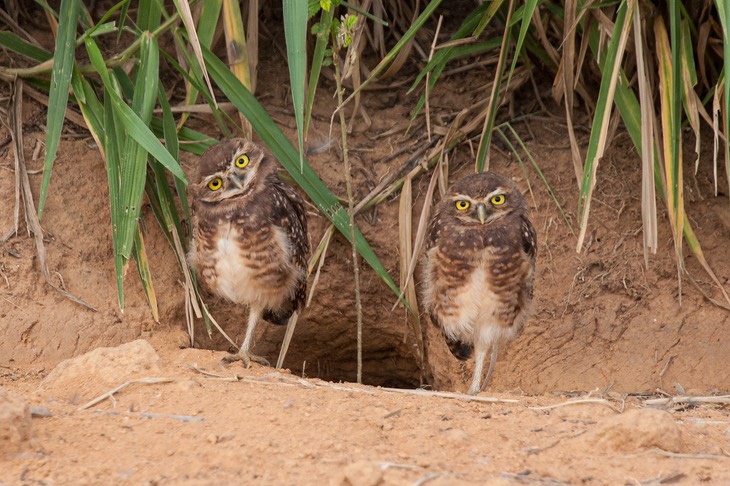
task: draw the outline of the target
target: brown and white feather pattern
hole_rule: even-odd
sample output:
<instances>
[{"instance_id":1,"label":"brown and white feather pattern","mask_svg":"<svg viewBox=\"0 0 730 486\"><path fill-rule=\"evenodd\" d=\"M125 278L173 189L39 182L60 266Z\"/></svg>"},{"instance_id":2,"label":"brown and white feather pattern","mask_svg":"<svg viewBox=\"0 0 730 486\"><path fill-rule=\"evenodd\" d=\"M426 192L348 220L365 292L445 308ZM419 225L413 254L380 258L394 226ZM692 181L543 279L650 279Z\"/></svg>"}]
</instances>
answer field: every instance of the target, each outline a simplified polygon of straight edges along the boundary
<instances>
[{"instance_id":1,"label":"brown and white feather pattern","mask_svg":"<svg viewBox=\"0 0 730 486\"><path fill-rule=\"evenodd\" d=\"M284 324L292 313L303 305L306 292L306 260L309 247L305 209L301 199L294 189L278 179L274 161L257 144L241 139L234 139L217 144L202 157L197 179L189 188L193 208L192 223L193 242L188 259L210 291L235 303L250 305L252 309L263 313L263 318L277 324ZM235 157L245 153L250 160L245 168L239 169L235 166ZM217 178L223 181L223 186L214 191L209 188L210 181Z\"/></svg>"},{"instance_id":2,"label":"brown and white feather pattern","mask_svg":"<svg viewBox=\"0 0 730 486\"><path fill-rule=\"evenodd\" d=\"M532 299L535 270L536 249L534 228L527 217L527 208L518 189L509 179L493 173L488 172L465 177L454 185L437 208L430 223L424 272L424 305L433 322L441 328L451 351L458 359L468 359L476 346L478 352L515 337L524 325Z\"/></svg>"}]
</instances>

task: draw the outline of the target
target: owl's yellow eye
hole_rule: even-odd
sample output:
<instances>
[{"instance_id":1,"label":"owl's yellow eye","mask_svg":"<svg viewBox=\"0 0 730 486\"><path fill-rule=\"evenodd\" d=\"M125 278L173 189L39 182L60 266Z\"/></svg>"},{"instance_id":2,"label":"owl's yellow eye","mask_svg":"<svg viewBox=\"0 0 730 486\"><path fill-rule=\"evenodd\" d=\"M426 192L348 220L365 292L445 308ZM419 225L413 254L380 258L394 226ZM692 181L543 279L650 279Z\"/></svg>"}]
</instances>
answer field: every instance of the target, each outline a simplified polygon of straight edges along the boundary
<instances>
[{"instance_id":1,"label":"owl's yellow eye","mask_svg":"<svg viewBox=\"0 0 730 486\"><path fill-rule=\"evenodd\" d=\"M499 195L495 195L490 198L490 201L493 205L498 206L503 204L507 201L506 200L505 196L501 194L497 194Z\"/></svg>"},{"instance_id":2,"label":"owl's yellow eye","mask_svg":"<svg viewBox=\"0 0 730 486\"><path fill-rule=\"evenodd\" d=\"M249 156L245 154L241 154L235 159L235 163L236 167L240 168L244 168L248 165L250 161Z\"/></svg>"},{"instance_id":3,"label":"owl's yellow eye","mask_svg":"<svg viewBox=\"0 0 730 486\"><path fill-rule=\"evenodd\" d=\"M208 184L208 188L212 191L216 191L221 188L222 184L222 179L217 177L211 180L210 180Z\"/></svg>"},{"instance_id":4,"label":"owl's yellow eye","mask_svg":"<svg viewBox=\"0 0 730 486\"><path fill-rule=\"evenodd\" d=\"M470 204L469 201L463 200L457 200L456 202L456 206L457 210L463 211L469 208Z\"/></svg>"}]
</instances>

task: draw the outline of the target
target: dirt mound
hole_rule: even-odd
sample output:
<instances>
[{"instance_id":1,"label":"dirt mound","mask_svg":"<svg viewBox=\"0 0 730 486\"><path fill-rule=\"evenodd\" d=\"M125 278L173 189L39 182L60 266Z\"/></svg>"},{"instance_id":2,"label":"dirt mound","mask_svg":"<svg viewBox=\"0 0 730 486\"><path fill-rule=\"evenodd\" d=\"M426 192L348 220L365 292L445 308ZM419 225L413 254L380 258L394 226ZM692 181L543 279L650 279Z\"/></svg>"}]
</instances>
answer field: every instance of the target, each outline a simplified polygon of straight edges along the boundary
<instances>
[{"instance_id":1,"label":"dirt mound","mask_svg":"<svg viewBox=\"0 0 730 486\"><path fill-rule=\"evenodd\" d=\"M28 442L31 436L31 414L29 405L19 396L0 386L0 457L8 453L15 452Z\"/></svg>"}]
</instances>

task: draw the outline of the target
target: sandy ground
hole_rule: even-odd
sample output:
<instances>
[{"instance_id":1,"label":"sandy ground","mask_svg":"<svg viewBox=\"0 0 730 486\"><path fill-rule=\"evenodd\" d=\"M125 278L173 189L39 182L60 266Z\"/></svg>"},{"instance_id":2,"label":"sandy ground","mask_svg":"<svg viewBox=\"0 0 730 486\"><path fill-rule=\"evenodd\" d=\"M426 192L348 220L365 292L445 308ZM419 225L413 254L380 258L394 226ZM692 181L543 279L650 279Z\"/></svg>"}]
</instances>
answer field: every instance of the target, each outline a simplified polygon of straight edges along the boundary
<instances>
[{"instance_id":1,"label":"sandy ground","mask_svg":"<svg viewBox=\"0 0 730 486\"><path fill-rule=\"evenodd\" d=\"M722 408L705 404L683 410L647 407L643 399L612 394L536 396L485 392L470 400L396 393L381 388L308 379L257 365L246 371L239 365L221 366L222 352L175 348L163 339L155 341L156 352L145 340L93 352L80 362L64 363L43 381L38 374L3 373L1 384L24 398L35 413L48 416L33 418L24 441L4 441L0 484L324 484L343 485L562 484L727 484L730 480L730 413ZM89 401L134 378L165 380L159 383L136 382L91 406ZM190 366L215 375L205 375Z\"/></svg>"}]
</instances>

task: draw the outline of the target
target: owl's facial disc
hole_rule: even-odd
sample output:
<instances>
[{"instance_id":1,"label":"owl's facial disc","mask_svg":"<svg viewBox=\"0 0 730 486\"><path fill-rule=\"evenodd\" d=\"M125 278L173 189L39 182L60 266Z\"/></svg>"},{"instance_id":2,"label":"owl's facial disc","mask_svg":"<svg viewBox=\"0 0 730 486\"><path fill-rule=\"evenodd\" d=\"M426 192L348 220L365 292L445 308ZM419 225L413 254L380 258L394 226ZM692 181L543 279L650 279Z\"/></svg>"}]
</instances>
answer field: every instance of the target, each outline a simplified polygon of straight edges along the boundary
<instances>
[{"instance_id":1,"label":"owl's facial disc","mask_svg":"<svg viewBox=\"0 0 730 486\"><path fill-rule=\"evenodd\" d=\"M509 188L498 187L482 197L472 197L465 194L456 194L453 198L457 212L457 217L463 221L472 224L477 223L481 225L489 224L507 215L513 209L509 203Z\"/></svg>"}]
</instances>

